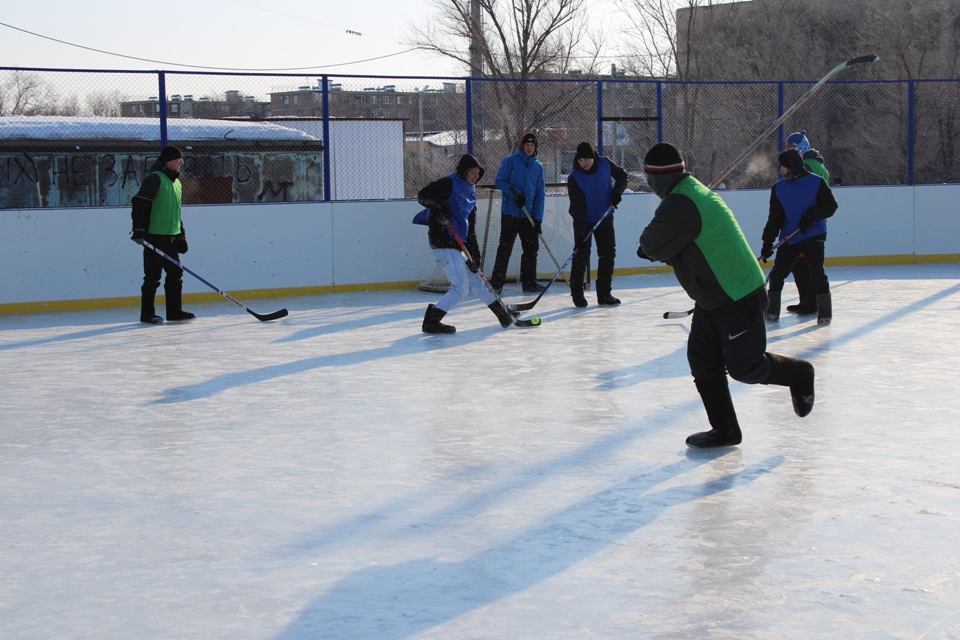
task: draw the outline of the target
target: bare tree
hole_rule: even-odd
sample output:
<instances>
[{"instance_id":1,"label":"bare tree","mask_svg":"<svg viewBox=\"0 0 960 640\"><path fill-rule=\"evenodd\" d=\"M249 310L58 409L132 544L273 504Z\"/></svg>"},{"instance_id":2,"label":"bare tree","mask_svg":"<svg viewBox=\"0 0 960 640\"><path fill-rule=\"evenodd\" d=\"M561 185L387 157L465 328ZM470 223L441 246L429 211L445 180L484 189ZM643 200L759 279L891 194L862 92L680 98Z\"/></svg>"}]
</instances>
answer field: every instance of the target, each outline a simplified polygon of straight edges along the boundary
<instances>
[{"instance_id":1,"label":"bare tree","mask_svg":"<svg viewBox=\"0 0 960 640\"><path fill-rule=\"evenodd\" d=\"M505 78L534 78L567 72L579 44L587 32L587 23L583 0L430 0L437 13L423 24L413 26L410 43L441 56L458 61L477 75ZM477 58L470 55L472 46L478 55L483 69L474 69Z\"/></svg>"},{"instance_id":2,"label":"bare tree","mask_svg":"<svg viewBox=\"0 0 960 640\"><path fill-rule=\"evenodd\" d=\"M41 80L38 74L21 72L17 70L0 82L0 116L7 115L38 115L48 113L57 107L57 97L55 92Z\"/></svg>"},{"instance_id":3,"label":"bare tree","mask_svg":"<svg viewBox=\"0 0 960 640\"><path fill-rule=\"evenodd\" d=\"M117 89L109 91L97 91L87 95L86 104L88 109L92 115L108 117L118 117L122 116L121 103L129 99L127 94Z\"/></svg>"}]
</instances>

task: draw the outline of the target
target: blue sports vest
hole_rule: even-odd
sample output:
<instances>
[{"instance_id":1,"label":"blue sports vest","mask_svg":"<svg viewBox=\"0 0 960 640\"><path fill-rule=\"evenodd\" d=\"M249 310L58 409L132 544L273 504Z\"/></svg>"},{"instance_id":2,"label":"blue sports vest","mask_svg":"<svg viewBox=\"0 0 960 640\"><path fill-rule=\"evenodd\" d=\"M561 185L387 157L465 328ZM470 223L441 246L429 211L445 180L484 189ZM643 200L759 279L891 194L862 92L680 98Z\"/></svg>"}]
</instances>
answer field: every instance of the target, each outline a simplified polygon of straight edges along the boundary
<instances>
[{"instance_id":1,"label":"blue sports vest","mask_svg":"<svg viewBox=\"0 0 960 640\"><path fill-rule=\"evenodd\" d=\"M612 190L611 179L611 167L608 158L600 156L597 162L597 170L591 174L578 170L572 171L570 175L584 193L587 207L586 218L587 223L595 223L600 220L603 215L611 205L611 194Z\"/></svg>"},{"instance_id":2,"label":"blue sports vest","mask_svg":"<svg viewBox=\"0 0 960 640\"><path fill-rule=\"evenodd\" d=\"M817 204L817 194L823 180L820 176L811 173L794 180L780 179L775 186L776 194L786 214L786 219L779 235L781 240L798 227L800 219L805 212ZM805 232L801 232L791 238L787 243L792 245L811 237L826 234L827 228L825 220L816 220Z\"/></svg>"},{"instance_id":3,"label":"blue sports vest","mask_svg":"<svg viewBox=\"0 0 960 640\"><path fill-rule=\"evenodd\" d=\"M475 187L456 173L448 175L452 180L453 185L451 194L448 200L452 214L452 222L462 241L466 244L469 231L469 224L468 219L476 204L476 196Z\"/></svg>"}]
</instances>

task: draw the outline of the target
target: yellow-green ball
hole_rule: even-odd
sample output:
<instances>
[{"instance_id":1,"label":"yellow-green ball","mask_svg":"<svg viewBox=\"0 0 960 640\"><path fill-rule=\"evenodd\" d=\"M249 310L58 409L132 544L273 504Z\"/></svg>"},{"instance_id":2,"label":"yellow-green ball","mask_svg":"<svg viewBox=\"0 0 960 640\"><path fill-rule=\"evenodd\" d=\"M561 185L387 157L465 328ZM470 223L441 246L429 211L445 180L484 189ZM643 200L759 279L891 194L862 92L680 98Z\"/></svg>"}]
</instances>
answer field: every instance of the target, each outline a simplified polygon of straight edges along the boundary
<instances>
[{"instance_id":1,"label":"yellow-green ball","mask_svg":"<svg viewBox=\"0 0 960 640\"><path fill-rule=\"evenodd\" d=\"M531 323L534 325L539 325L540 323L540 318L536 316L535 316L531 318Z\"/></svg>"}]
</instances>

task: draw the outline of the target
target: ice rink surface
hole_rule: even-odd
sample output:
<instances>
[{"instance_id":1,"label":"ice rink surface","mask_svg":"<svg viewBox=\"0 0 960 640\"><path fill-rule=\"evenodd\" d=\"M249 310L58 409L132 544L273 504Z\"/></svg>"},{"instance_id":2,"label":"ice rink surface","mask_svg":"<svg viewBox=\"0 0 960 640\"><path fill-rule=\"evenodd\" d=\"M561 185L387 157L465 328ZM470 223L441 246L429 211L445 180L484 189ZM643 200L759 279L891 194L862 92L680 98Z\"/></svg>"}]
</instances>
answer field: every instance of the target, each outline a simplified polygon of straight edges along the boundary
<instances>
[{"instance_id":1,"label":"ice rink surface","mask_svg":"<svg viewBox=\"0 0 960 640\"><path fill-rule=\"evenodd\" d=\"M223 638L278 639L814 638L921 639L960 638L960 264L830 268L835 320L827 328L787 313L769 329L769 351L810 359L817 368L816 407L807 419L796 418L786 388L730 384L745 437L742 446L710 452L686 450L685 436L709 428L684 357L690 319L663 321L662 312L693 306L671 274L615 278L618 308L573 307L565 284L555 285L536 307L542 327L503 329L476 299L446 316L459 330L453 337L420 334L424 308L440 296L410 290L246 301L258 313L290 308L284 320L262 324L226 300L186 306L201 317L189 324L140 325L134 308L0 317L0 638L12 640ZM786 283L784 305L795 302L795 286ZM509 285L503 292L514 302L527 300Z\"/></svg>"}]
</instances>

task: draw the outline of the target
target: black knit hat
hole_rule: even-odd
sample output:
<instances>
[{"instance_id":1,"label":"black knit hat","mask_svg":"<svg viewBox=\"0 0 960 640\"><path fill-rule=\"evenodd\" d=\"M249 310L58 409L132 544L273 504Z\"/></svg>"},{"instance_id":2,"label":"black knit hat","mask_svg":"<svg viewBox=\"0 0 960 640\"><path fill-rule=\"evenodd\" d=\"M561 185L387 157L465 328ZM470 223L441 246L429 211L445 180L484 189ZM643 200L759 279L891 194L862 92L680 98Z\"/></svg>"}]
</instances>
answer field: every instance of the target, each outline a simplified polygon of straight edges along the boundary
<instances>
[{"instance_id":1,"label":"black knit hat","mask_svg":"<svg viewBox=\"0 0 960 640\"><path fill-rule=\"evenodd\" d=\"M803 158L798 149L794 148L783 151L778 157L778 165L788 168L791 172L791 173L799 175L806 172Z\"/></svg>"},{"instance_id":2,"label":"black knit hat","mask_svg":"<svg viewBox=\"0 0 960 640\"><path fill-rule=\"evenodd\" d=\"M658 143L651 148L644 158L644 171L648 173L666 173L679 172L685 170L685 163L679 149L673 145L668 143Z\"/></svg>"},{"instance_id":3,"label":"black knit hat","mask_svg":"<svg viewBox=\"0 0 960 640\"><path fill-rule=\"evenodd\" d=\"M538 140L536 135L532 132L528 132L523 134L520 140L519 147L522 148L524 144L529 143L533 143L538 148Z\"/></svg>"},{"instance_id":4,"label":"black knit hat","mask_svg":"<svg viewBox=\"0 0 960 640\"><path fill-rule=\"evenodd\" d=\"M175 146L169 145L162 149L158 160L163 164L176 159L183 157L181 150Z\"/></svg>"},{"instance_id":5,"label":"black knit hat","mask_svg":"<svg viewBox=\"0 0 960 640\"><path fill-rule=\"evenodd\" d=\"M581 142L578 146L576 151L575 160L587 158L594 158L595 154L594 150L591 145L587 142Z\"/></svg>"}]
</instances>

